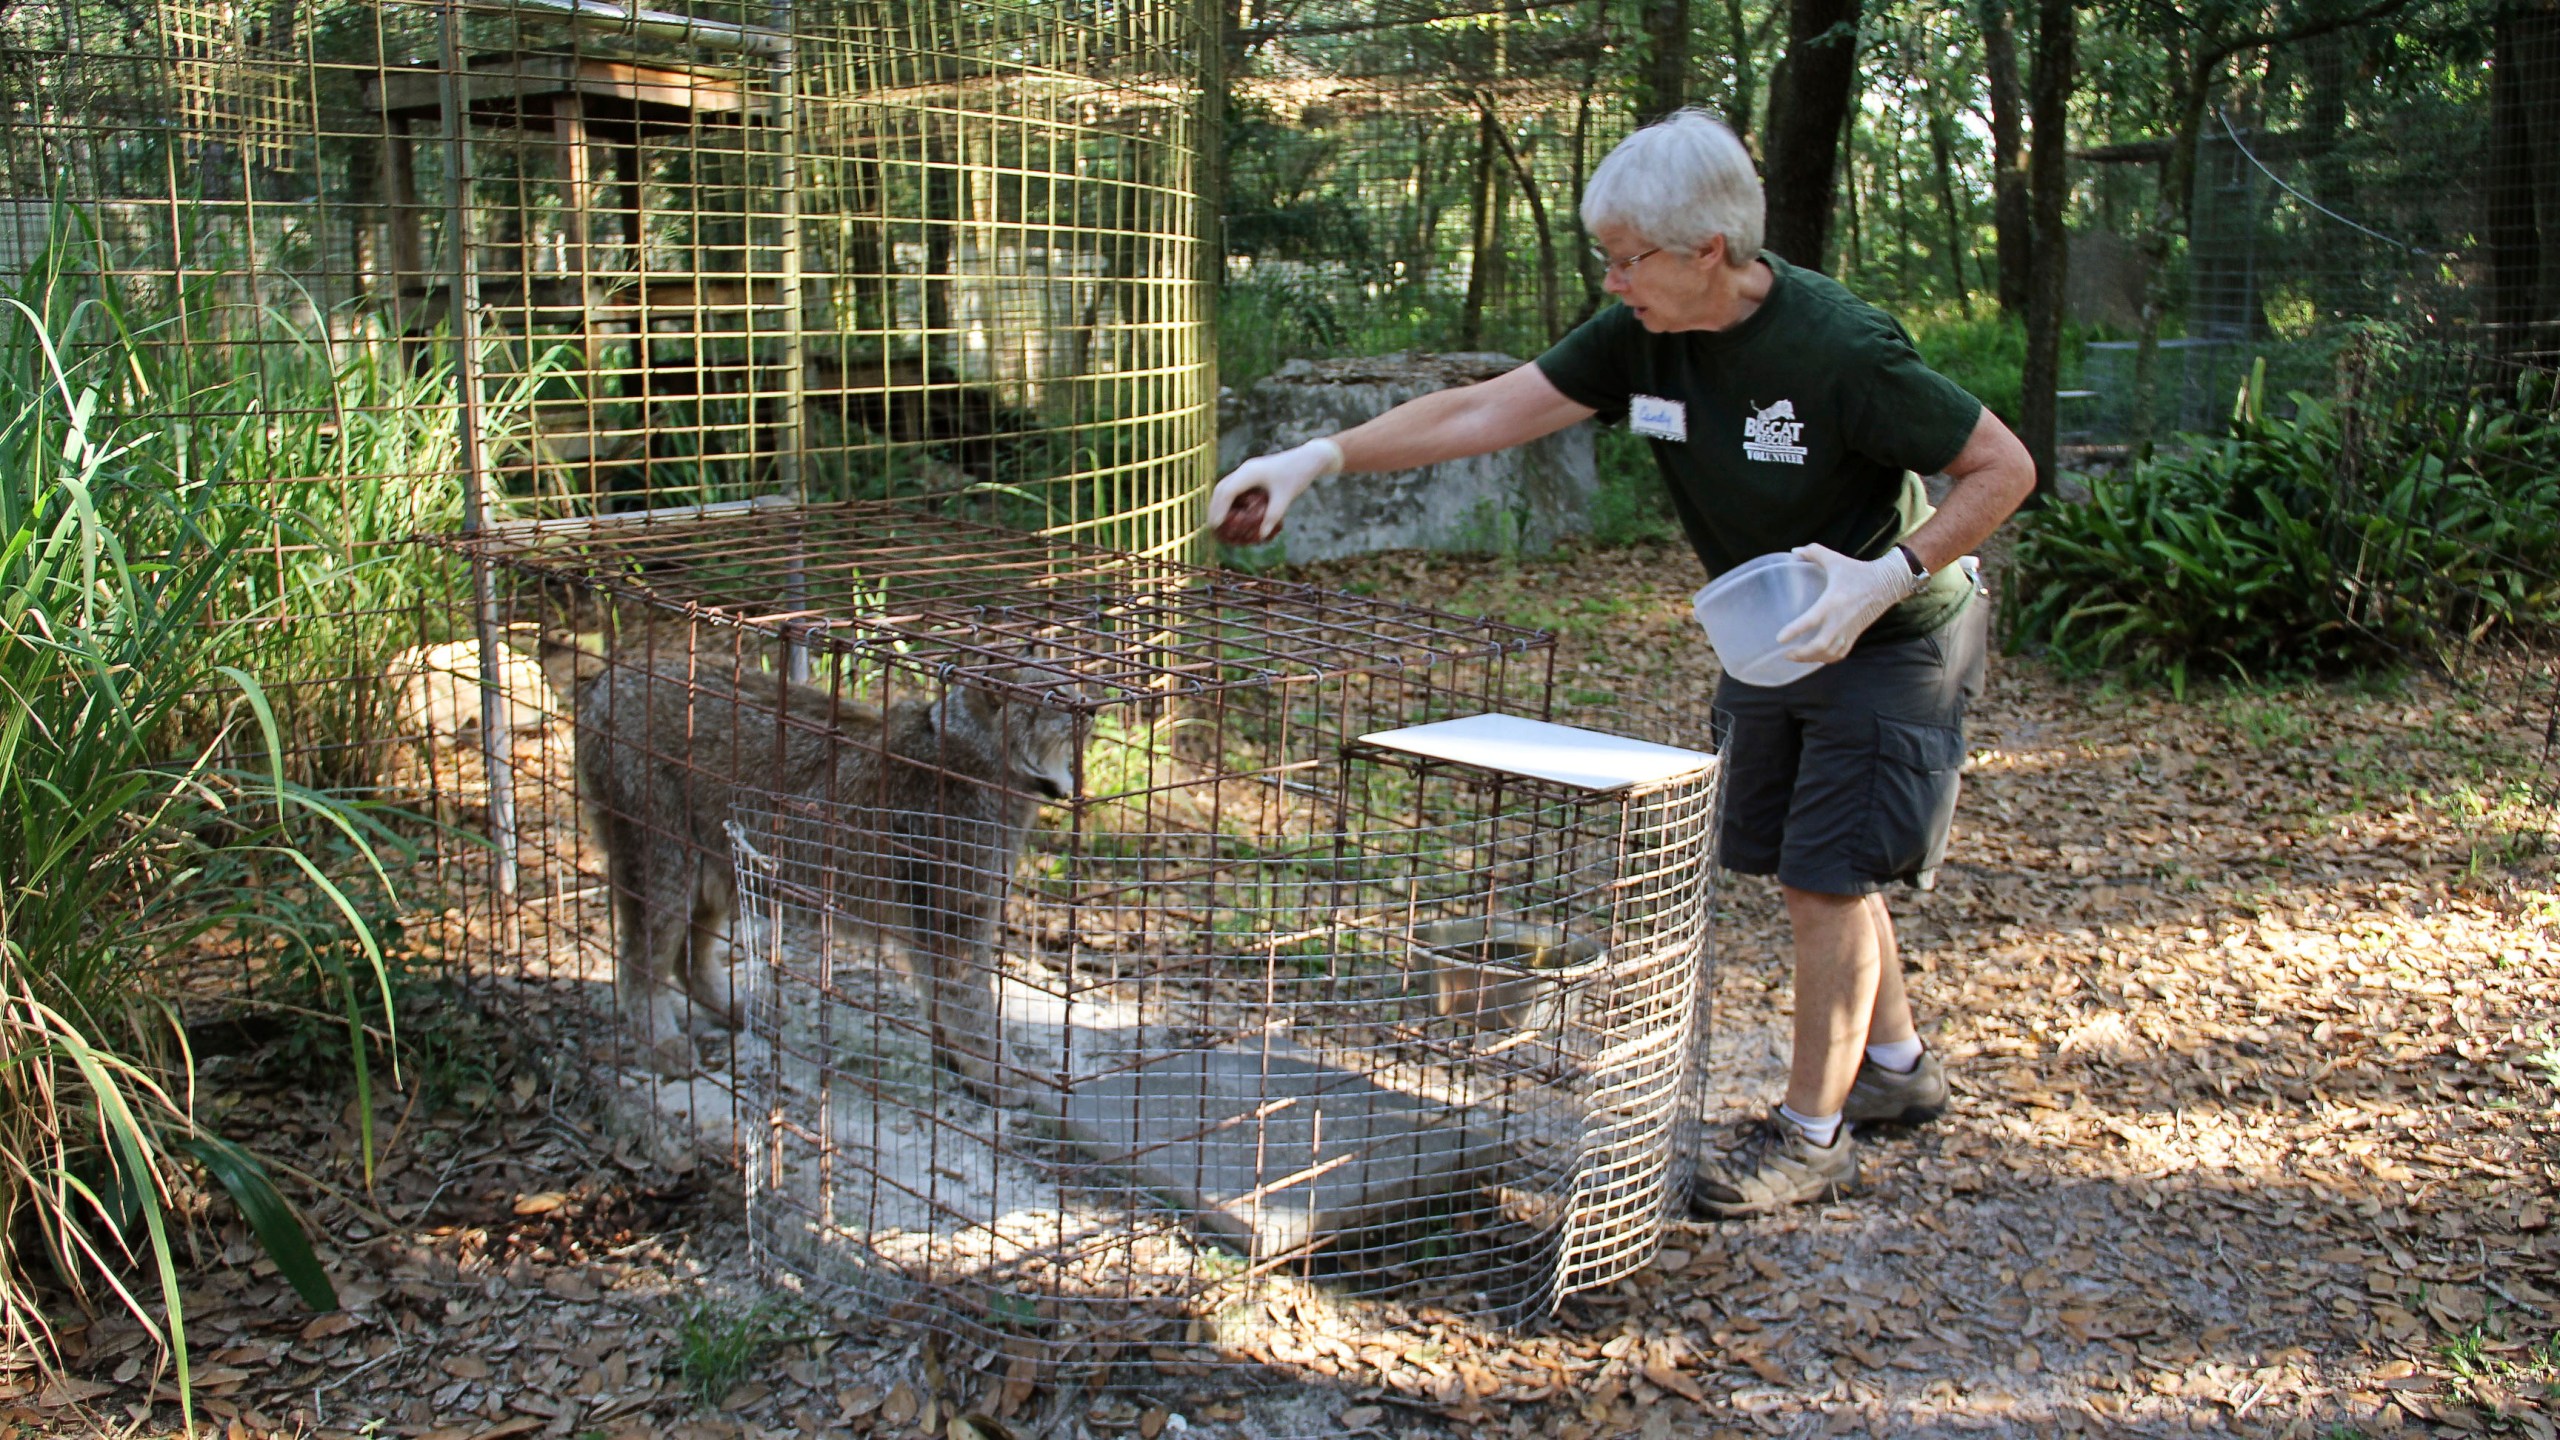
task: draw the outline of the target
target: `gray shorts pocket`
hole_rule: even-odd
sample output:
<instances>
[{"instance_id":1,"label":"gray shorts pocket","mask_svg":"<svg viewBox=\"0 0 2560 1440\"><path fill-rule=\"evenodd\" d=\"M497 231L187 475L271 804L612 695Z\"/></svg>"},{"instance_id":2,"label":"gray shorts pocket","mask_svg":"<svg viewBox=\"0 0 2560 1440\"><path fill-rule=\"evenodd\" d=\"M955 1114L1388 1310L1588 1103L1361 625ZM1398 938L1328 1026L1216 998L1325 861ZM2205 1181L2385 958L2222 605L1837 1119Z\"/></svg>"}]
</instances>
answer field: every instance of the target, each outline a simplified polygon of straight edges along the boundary
<instances>
[{"instance_id":1,"label":"gray shorts pocket","mask_svg":"<svg viewBox=\"0 0 2560 1440\"><path fill-rule=\"evenodd\" d=\"M1964 753L1962 728L1879 716L1869 836L1873 874L1881 879L1912 879L1936 868L1943 857L1955 807Z\"/></svg>"}]
</instances>

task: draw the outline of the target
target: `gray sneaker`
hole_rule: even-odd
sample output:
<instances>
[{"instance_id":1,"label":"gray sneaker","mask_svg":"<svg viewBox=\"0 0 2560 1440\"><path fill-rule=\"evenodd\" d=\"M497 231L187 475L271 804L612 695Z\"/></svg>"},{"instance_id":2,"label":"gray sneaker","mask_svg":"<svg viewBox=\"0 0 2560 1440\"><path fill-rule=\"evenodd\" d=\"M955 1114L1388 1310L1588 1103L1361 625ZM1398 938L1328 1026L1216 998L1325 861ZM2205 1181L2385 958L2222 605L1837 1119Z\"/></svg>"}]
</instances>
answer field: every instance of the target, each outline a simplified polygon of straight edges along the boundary
<instances>
[{"instance_id":1,"label":"gray sneaker","mask_svg":"<svg viewBox=\"0 0 2560 1440\"><path fill-rule=\"evenodd\" d=\"M1701 1162L1691 1187L1692 1209L1718 1219L1773 1213L1790 1205L1846 1193L1856 1187L1859 1172L1856 1144L1845 1122L1830 1146L1815 1146L1773 1107L1765 1119L1743 1127L1723 1155Z\"/></svg>"},{"instance_id":2,"label":"gray sneaker","mask_svg":"<svg viewBox=\"0 0 2560 1440\"><path fill-rule=\"evenodd\" d=\"M1933 1051L1924 1051L1912 1071L1897 1073L1863 1057L1844 1105L1844 1117L1848 1122L1919 1124L1939 1117L1947 1107L1950 1092L1943 1067Z\"/></svg>"}]
</instances>

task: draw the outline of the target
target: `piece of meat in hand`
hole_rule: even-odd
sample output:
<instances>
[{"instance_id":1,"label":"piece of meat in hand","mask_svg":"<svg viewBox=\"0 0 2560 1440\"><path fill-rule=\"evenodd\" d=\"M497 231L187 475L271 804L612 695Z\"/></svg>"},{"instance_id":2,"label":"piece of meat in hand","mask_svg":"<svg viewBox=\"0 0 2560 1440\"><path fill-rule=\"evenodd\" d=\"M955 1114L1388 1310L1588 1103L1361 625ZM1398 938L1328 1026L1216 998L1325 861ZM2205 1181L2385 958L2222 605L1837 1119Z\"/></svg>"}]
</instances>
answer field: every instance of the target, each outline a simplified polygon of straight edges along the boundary
<instances>
[{"instance_id":1,"label":"piece of meat in hand","mask_svg":"<svg viewBox=\"0 0 2560 1440\"><path fill-rule=\"evenodd\" d=\"M1231 545L1251 545L1264 541L1263 527L1268 505L1269 493L1261 487L1246 490L1236 497L1217 533L1222 542Z\"/></svg>"}]
</instances>

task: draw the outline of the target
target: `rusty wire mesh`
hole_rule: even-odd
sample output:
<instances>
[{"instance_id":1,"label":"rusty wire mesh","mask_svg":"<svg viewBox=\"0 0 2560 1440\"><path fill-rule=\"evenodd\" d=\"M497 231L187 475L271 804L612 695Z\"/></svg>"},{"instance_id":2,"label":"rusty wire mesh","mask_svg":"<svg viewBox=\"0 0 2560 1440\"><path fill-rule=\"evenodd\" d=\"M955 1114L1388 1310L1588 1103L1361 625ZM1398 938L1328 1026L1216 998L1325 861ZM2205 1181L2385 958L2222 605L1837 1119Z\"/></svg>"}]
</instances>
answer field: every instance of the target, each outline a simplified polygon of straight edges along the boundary
<instances>
[{"instance_id":1,"label":"rusty wire mesh","mask_svg":"<svg viewBox=\"0 0 2560 1440\"><path fill-rule=\"evenodd\" d=\"M1647 784L1582 784L1402 751L1382 733L1494 711L1695 740L1672 715L1619 709L1625 697L1557 686L1547 636L1389 601L1156 561L880 502L525 524L436 543L487 567L507 633L552 636L547 720L440 751L448 792L482 815L507 790L501 881L463 928L510 939L474 951L520 1013L550 1008L584 1036L584 1062L658 1144L733 1146L749 1180L751 1231L776 1276L837 1303L928 1318L952 1336L1104 1384L1146 1368L1291 1360L1290 1306L1426 1300L1496 1323L1530 1317L1645 1260L1678 1193L1672 1163L1701 993L1714 772L1697 761Z\"/></svg>"}]
</instances>

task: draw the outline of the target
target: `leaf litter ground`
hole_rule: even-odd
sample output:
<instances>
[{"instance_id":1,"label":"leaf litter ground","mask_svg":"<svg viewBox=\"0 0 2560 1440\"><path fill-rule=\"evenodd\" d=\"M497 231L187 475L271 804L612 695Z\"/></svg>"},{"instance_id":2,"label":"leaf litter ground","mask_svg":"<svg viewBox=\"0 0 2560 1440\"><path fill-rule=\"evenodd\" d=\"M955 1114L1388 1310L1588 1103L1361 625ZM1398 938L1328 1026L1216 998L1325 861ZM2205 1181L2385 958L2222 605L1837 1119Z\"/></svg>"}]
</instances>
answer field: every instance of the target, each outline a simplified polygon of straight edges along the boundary
<instances>
[{"instance_id":1,"label":"leaf litter ground","mask_svg":"<svg viewBox=\"0 0 2560 1440\"><path fill-rule=\"evenodd\" d=\"M381 1096L387 1161L361 1201L347 1095L298 1081L257 1050L208 1067L224 1129L317 1174L307 1200L346 1309L310 1316L241 1233L200 1225L188 1303L201 1414L224 1437L315 1434L427 1436L1240 1435L1678 1436L2224 1433L2300 1437L2509 1434L2549 1440L2560 1405L2560 1006L2560 907L2549 813L2530 804L2555 692L2549 655L2484 660L2467 682L2238 690L2187 701L2059 679L2033 660L2000 659L1974 722L1957 837L1937 890L1894 897L1924 1031L1948 1060L1958 1103L1934 1126L1864 1136L1865 1186L1849 1201L1748 1223L1677 1225L1652 1268L1530 1334L1490 1335L1417 1307L1385 1336L1305 1304L1259 1384L1168 1375L1159 1394L1095 1399L944 1357L920 1332L776 1306L756 1288L727 1184L609 1138L541 1061L492 1037L486 1063L443 1093ZM1553 628L1568 666L1703 694L1714 663L1686 614L1695 563L1672 548L1481 564L1394 555L1321 567L1309 579ZM1744 880L1722 889L1712 1074L1733 1117L1765 1104L1783 1084L1787 939L1774 889ZM67 1329L68 1375L18 1371L0 1399L0 1436L170 1431L174 1399L140 1330L106 1317Z\"/></svg>"}]
</instances>

